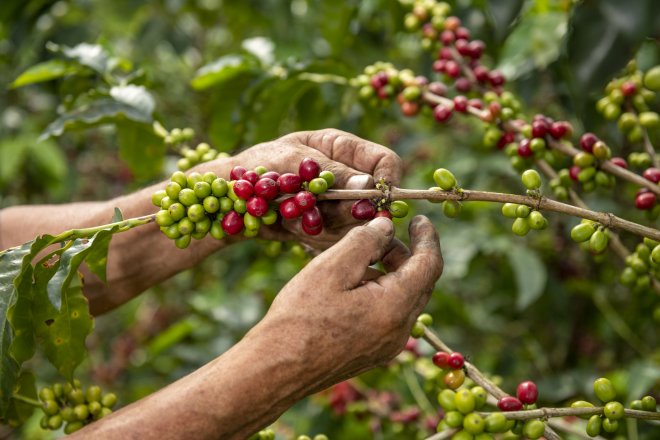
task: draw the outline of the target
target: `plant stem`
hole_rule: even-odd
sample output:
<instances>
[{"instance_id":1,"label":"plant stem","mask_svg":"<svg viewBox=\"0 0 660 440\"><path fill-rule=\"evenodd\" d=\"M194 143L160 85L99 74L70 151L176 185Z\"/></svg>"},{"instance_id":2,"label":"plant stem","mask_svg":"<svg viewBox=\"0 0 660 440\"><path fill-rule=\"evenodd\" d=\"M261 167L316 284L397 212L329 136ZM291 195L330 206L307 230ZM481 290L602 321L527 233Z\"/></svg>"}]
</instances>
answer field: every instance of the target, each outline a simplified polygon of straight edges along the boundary
<instances>
[{"instance_id":1,"label":"plant stem","mask_svg":"<svg viewBox=\"0 0 660 440\"><path fill-rule=\"evenodd\" d=\"M327 83L332 83L340 85L348 85L348 79L339 75L329 74L312 73L308 72L304 72L297 75L297 78L305 80L322 84Z\"/></svg>"},{"instance_id":2,"label":"plant stem","mask_svg":"<svg viewBox=\"0 0 660 440\"><path fill-rule=\"evenodd\" d=\"M622 229L640 236L660 241L660 231L618 217L610 213L600 212L578 207L543 197L537 198L529 196L482 191L466 190L443 191L433 190L417 190L392 187L386 197L397 200L406 199L422 199L436 201L452 200L467 201L486 201L502 203L513 203L526 205L534 209L557 212L591 220L601 223L605 227ZM375 190L331 190L320 195L318 200L349 200L381 198L384 192Z\"/></svg>"},{"instance_id":3,"label":"plant stem","mask_svg":"<svg viewBox=\"0 0 660 440\"><path fill-rule=\"evenodd\" d=\"M124 220L104 225L87 228L72 229L61 233L57 235L51 240L50 244L53 244L69 240L81 238L88 238L103 230L109 229L119 225L119 232L121 232L155 221L156 214L148 215Z\"/></svg>"},{"instance_id":4,"label":"plant stem","mask_svg":"<svg viewBox=\"0 0 660 440\"><path fill-rule=\"evenodd\" d=\"M648 130L645 128L642 129L643 135L643 143L647 153L650 155L653 165L656 168L660 167L660 161L657 156L655 149L652 143L648 134Z\"/></svg>"},{"instance_id":5,"label":"plant stem","mask_svg":"<svg viewBox=\"0 0 660 440\"><path fill-rule=\"evenodd\" d=\"M425 440L443 440L451 438L454 434L456 434L459 430L455 428L451 428L453 429L444 430L436 433L431 436L426 438Z\"/></svg>"},{"instance_id":6,"label":"plant stem","mask_svg":"<svg viewBox=\"0 0 660 440\"><path fill-rule=\"evenodd\" d=\"M42 403L37 400L18 394L13 394L12 397L14 399L33 406L38 407L42 407Z\"/></svg>"},{"instance_id":7,"label":"plant stem","mask_svg":"<svg viewBox=\"0 0 660 440\"><path fill-rule=\"evenodd\" d=\"M407 366L403 366L403 371L404 379L411 393L417 404L427 415L431 416L436 415L437 412L434 409L431 403L428 399L426 395L420 386L411 367Z\"/></svg>"}]
</instances>

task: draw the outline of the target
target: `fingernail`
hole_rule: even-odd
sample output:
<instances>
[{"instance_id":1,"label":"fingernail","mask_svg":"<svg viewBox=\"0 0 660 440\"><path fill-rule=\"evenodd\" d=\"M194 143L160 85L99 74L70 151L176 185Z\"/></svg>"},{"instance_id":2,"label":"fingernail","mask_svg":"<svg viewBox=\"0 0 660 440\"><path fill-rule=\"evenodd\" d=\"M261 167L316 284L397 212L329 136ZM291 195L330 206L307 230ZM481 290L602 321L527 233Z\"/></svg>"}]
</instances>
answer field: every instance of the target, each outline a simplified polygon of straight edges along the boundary
<instances>
[{"instance_id":1,"label":"fingernail","mask_svg":"<svg viewBox=\"0 0 660 440\"><path fill-rule=\"evenodd\" d=\"M392 234L393 232L393 224L391 220L385 217L377 217L369 222L367 225L369 227L374 228L387 235Z\"/></svg>"},{"instance_id":2,"label":"fingernail","mask_svg":"<svg viewBox=\"0 0 660 440\"><path fill-rule=\"evenodd\" d=\"M345 188L348 189L363 189L368 188L371 180L371 176L364 174L360 174L352 176L348 179Z\"/></svg>"}]
</instances>

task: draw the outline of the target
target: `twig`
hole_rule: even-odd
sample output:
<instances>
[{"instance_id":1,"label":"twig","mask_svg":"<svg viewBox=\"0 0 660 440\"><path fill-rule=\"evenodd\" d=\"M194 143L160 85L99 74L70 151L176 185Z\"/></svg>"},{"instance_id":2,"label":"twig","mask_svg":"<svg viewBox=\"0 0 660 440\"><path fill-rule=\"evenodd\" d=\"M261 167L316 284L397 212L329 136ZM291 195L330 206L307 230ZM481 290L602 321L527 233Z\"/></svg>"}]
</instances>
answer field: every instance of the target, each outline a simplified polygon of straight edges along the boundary
<instances>
[{"instance_id":1,"label":"twig","mask_svg":"<svg viewBox=\"0 0 660 440\"><path fill-rule=\"evenodd\" d=\"M646 151L650 156L654 167L659 168L660 166L660 161L657 156L655 149L652 143L648 134L648 130L645 128L642 129L643 137L643 143Z\"/></svg>"},{"instance_id":2,"label":"twig","mask_svg":"<svg viewBox=\"0 0 660 440\"><path fill-rule=\"evenodd\" d=\"M12 394L11 398L36 407L42 407L42 403L37 400L18 394Z\"/></svg>"},{"instance_id":3,"label":"twig","mask_svg":"<svg viewBox=\"0 0 660 440\"><path fill-rule=\"evenodd\" d=\"M418 406L423 409L426 414L430 416L436 415L437 412L435 410L420 386L416 378L412 369L408 366L404 366L403 371L404 379L410 391Z\"/></svg>"},{"instance_id":4,"label":"twig","mask_svg":"<svg viewBox=\"0 0 660 440\"><path fill-rule=\"evenodd\" d=\"M518 420L543 419L548 419L554 417L583 416L602 415L604 411L604 407L561 408L549 408L545 407L531 410L511 411L502 413L507 419ZM624 413L625 417L645 420L660 420L660 412L653 412L628 409L624 409ZM479 412L479 414L485 417L493 413L491 412Z\"/></svg>"}]
</instances>

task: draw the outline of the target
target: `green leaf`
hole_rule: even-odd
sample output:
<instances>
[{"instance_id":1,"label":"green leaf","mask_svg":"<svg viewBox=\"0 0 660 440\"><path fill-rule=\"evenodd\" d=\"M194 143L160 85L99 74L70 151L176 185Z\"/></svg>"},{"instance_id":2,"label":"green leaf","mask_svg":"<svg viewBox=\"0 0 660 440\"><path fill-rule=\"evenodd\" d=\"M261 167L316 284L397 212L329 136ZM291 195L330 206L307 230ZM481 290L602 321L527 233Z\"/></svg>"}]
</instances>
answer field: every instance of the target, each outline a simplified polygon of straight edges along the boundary
<instances>
[{"instance_id":1,"label":"green leaf","mask_svg":"<svg viewBox=\"0 0 660 440\"><path fill-rule=\"evenodd\" d=\"M115 207L113 216L111 220L111 223L113 223L121 221L124 219L121 209L119 207Z\"/></svg>"},{"instance_id":2,"label":"green leaf","mask_svg":"<svg viewBox=\"0 0 660 440\"><path fill-rule=\"evenodd\" d=\"M33 137L28 144L29 156L28 161L35 167L38 174L44 185L49 185L56 186L60 184L65 180L69 166L66 157L61 148L58 147L56 143L49 139L39 141Z\"/></svg>"},{"instance_id":3,"label":"green leaf","mask_svg":"<svg viewBox=\"0 0 660 440\"><path fill-rule=\"evenodd\" d=\"M56 46L50 45L53 47L69 59L75 61L80 64L91 68L101 74L107 72L110 60L110 57L106 50L100 45L85 43L81 43L73 47L67 47L65 46L60 49Z\"/></svg>"},{"instance_id":4,"label":"green leaf","mask_svg":"<svg viewBox=\"0 0 660 440\"><path fill-rule=\"evenodd\" d=\"M125 102L120 102L114 99L106 98L102 98L85 106L64 114L59 117L46 128L39 139L42 140L51 136L60 136L65 130L72 129L88 128L93 126L111 122L118 122L126 119L146 124L152 124L152 115L143 110L147 107L138 108Z\"/></svg>"},{"instance_id":5,"label":"green leaf","mask_svg":"<svg viewBox=\"0 0 660 440\"><path fill-rule=\"evenodd\" d=\"M657 29L654 22L659 15L656 0L640 0L632 2L622 2L617 0L582 1L574 8L570 23L570 31L567 41L567 66L574 76L573 92L581 98L596 90L600 90L613 75L624 67L634 55L637 48L647 36L653 38L653 34Z\"/></svg>"},{"instance_id":6,"label":"green leaf","mask_svg":"<svg viewBox=\"0 0 660 440\"><path fill-rule=\"evenodd\" d=\"M24 163L27 158L29 149L30 143L36 141L30 136L23 135L12 138L7 138L0 140L0 184L4 186L8 184L21 170Z\"/></svg>"},{"instance_id":7,"label":"green leaf","mask_svg":"<svg viewBox=\"0 0 660 440\"><path fill-rule=\"evenodd\" d=\"M520 14L525 0L490 0L485 4L489 19L492 23L497 41L502 41L511 30L511 26Z\"/></svg>"},{"instance_id":8,"label":"green leaf","mask_svg":"<svg viewBox=\"0 0 660 440\"><path fill-rule=\"evenodd\" d=\"M545 267L538 254L522 246L515 246L508 250L508 257L514 273L518 290L516 305L519 310L523 310L536 300L543 292L547 278L547 273Z\"/></svg>"},{"instance_id":9,"label":"green leaf","mask_svg":"<svg viewBox=\"0 0 660 440\"><path fill-rule=\"evenodd\" d=\"M81 66L64 60L55 59L50 61L42 62L30 67L11 83L10 88L17 88L32 84L49 81L55 79L70 75L85 73L85 69L81 68Z\"/></svg>"},{"instance_id":10,"label":"green leaf","mask_svg":"<svg viewBox=\"0 0 660 440\"><path fill-rule=\"evenodd\" d=\"M566 32L567 26L567 15L560 12L549 12L541 15L531 14L525 17L515 28L506 40L501 51L500 63L498 67L510 80L524 75L534 69L543 69L559 58L560 52L560 43Z\"/></svg>"},{"instance_id":11,"label":"green leaf","mask_svg":"<svg viewBox=\"0 0 660 440\"><path fill-rule=\"evenodd\" d=\"M123 86L115 86L110 89L110 96L118 102L126 104L134 108L144 115L148 115L149 121L151 123L151 118L155 108L155 102L150 92L143 86L128 85Z\"/></svg>"},{"instance_id":12,"label":"green leaf","mask_svg":"<svg viewBox=\"0 0 660 440\"><path fill-rule=\"evenodd\" d=\"M97 233L94 238L94 242L90 250L85 259L85 264L87 265L91 272L98 276L103 282L107 281L106 273L108 249L112 236L119 229L116 227L109 230L104 230ZM113 222L122 220L121 218L116 219L117 214L121 215L119 208L115 208L115 217L113 217Z\"/></svg>"},{"instance_id":13,"label":"green leaf","mask_svg":"<svg viewBox=\"0 0 660 440\"><path fill-rule=\"evenodd\" d=\"M331 54L337 55L346 45L346 39L353 35L346 31L350 26L350 22L357 12L357 6L360 2L346 2L330 0L321 0L317 6L319 12L314 16L317 20L317 25L325 42L328 44ZM322 55L331 55L323 53Z\"/></svg>"},{"instance_id":14,"label":"green leaf","mask_svg":"<svg viewBox=\"0 0 660 440\"><path fill-rule=\"evenodd\" d=\"M162 170L166 149L165 143L163 138L154 133L152 124L144 124L131 121L122 121L117 124L117 130L120 158L126 162L135 176L141 179L145 179L157 177Z\"/></svg>"},{"instance_id":15,"label":"green leaf","mask_svg":"<svg viewBox=\"0 0 660 440\"><path fill-rule=\"evenodd\" d=\"M90 314L87 300L82 292L82 277L76 270L66 285L62 284L61 299L61 306L59 310L54 307L49 298L47 286L57 271L60 263L53 265L40 265L35 268L35 306L34 310L36 335L47 358L67 380L72 381L75 368L81 363L87 352L85 344L86 337L91 333L93 326L93 319Z\"/></svg>"},{"instance_id":16,"label":"green leaf","mask_svg":"<svg viewBox=\"0 0 660 440\"><path fill-rule=\"evenodd\" d=\"M52 305L59 311L62 305L62 296L78 273L78 269L91 249L97 236L91 239L75 239L65 251L59 256L59 268L52 278L48 282L47 287L48 297Z\"/></svg>"},{"instance_id":17,"label":"green leaf","mask_svg":"<svg viewBox=\"0 0 660 440\"><path fill-rule=\"evenodd\" d=\"M9 407L5 418L13 425L20 425L26 422L32 415L36 408L32 405L16 399L11 399ZM38 401L38 396L36 386L36 380L33 373L29 371L23 371L18 378L15 389L14 394L33 399Z\"/></svg>"},{"instance_id":18,"label":"green leaf","mask_svg":"<svg viewBox=\"0 0 660 440\"><path fill-rule=\"evenodd\" d=\"M229 151L236 148L239 144L245 132L246 126L243 119L244 113L240 110L247 110L247 103L244 103L242 99L248 91L254 78L254 73L250 72L244 72L243 74L236 76L230 80L218 84L212 89L211 96L211 117L209 129L209 136L214 147L221 151Z\"/></svg>"},{"instance_id":19,"label":"green leaf","mask_svg":"<svg viewBox=\"0 0 660 440\"><path fill-rule=\"evenodd\" d=\"M193 332L195 328L199 326L199 318L195 317L192 317L178 322L170 326L155 337L147 346L147 351L150 357L154 357L167 349L181 341Z\"/></svg>"},{"instance_id":20,"label":"green leaf","mask_svg":"<svg viewBox=\"0 0 660 440\"><path fill-rule=\"evenodd\" d=\"M28 343L29 336L23 333L30 330L22 325L23 307L25 296L30 297L32 289L25 290L25 284L23 280L26 275L31 273L31 260L48 242L50 238L43 238L23 244L19 247L8 249L0 254L0 416L4 415L7 411L9 400L16 382L20 364L15 357L15 354L29 353L31 349L22 345ZM14 346L14 330L10 321L12 315L16 322L21 336L21 347ZM18 303L20 306L18 316L15 308ZM19 356L22 362L24 356Z\"/></svg>"},{"instance_id":21,"label":"green leaf","mask_svg":"<svg viewBox=\"0 0 660 440\"><path fill-rule=\"evenodd\" d=\"M230 80L240 75L250 72L256 72L258 67L254 58L246 55L228 55L202 67L196 72L195 76L191 81L191 86L197 90L202 90L207 88Z\"/></svg>"}]
</instances>

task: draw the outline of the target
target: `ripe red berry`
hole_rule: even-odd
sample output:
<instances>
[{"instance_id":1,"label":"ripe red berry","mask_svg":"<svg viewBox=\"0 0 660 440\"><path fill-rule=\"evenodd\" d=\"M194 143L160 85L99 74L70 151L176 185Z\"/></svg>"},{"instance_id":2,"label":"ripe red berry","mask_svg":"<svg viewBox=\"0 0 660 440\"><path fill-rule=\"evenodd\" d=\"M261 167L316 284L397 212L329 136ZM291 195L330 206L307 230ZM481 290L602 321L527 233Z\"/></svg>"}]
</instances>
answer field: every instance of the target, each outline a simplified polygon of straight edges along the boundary
<instances>
[{"instance_id":1,"label":"ripe red berry","mask_svg":"<svg viewBox=\"0 0 660 440\"><path fill-rule=\"evenodd\" d=\"M453 60L454 57L451 48L447 47L443 47L439 50L438 55L438 61L445 61L445 64L447 60ZM444 70L444 66L443 64L443 69L441 70Z\"/></svg>"},{"instance_id":2,"label":"ripe red berry","mask_svg":"<svg viewBox=\"0 0 660 440\"><path fill-rule=\"evenodd\" d=\"M460 27L455 30L455 32L456 38L460 40L469 40L470 36L470 30L464 27Z\"/></svg>"},{"instance_id":3,"label":"ripe red berry","mask_svg":"<svg viewBox=\"0 0 660 440\"><path fill-rule=\"evenodd\" d=\"M381 210L376 212L375 217L385 217L391 219L392 219L392 214L386 209Z\"/></svg>"},{"instance_id":4,"label":"ripe red berry","mask_svg":"<svg viewBox=\"0 0 660 440\"><path fill-rule=\"evenodd\" d=\"M252 185L256 184L260 177L255 171L246 171L241 178L241 179L249 181Z\"/></svg>"},{"instance_id":5,"label":"ripe red berry","mask_svg":"<svg viewBox=\"0 0 660 440\"><path fill-rule=\"evenodd\" d=\"M454 84L455 89L459 92L462 93L466 93L471 90L471 85L470 81L466 78L464 77L460 77L462 78L457 78Z\"/></svg>"},{"instance_id":6,"label":"ripe red berry","mask_svg":"<svg viewBox=\"0 0 660 440\"><path fill-rule=\"evenodd\" d=\"M387 73L383 72L377 72L371 79L371 84L374 88L378 89L388 84L389 80Z\"/></svg>"},{"instance_id":7,"label":"ripe red berry","mask_svg":"<svg viewBox=\"0 0 660 440\"><path fill-rule=\"evenodd\" d=\"M302 180L308 182L315 178L319 176L320 170L320 166L314 159L306 158L301 161L299 168L298 174Z\"/></svg>"},{"instance_id":8,"label":"ripe red berry","mask_svg":"<svg viewBox=\"0 0 660 440\"><path fill-rule=\"evenodd\" d=\"M314 227L309 226L304 223L302 225L302 230L308 235L313 235L311 236L317 235L321 233L323 229L323 226L321 225Z\"/></svg>"},{"instance_id":9,"label":"ripe red berry","mask_svg":"<svg viewBox=\"0 0 660 440\"><path fill-rule=\"evenodd\" d=\"M429 81L427 77L422 75L417 75L415 78L415 82L416 82L418 86L425 86L429 84Z\"/></svg>"},{"instance_id":10,"label":"ripe red berry","mask_svg":"<svg viewBox=\"0 0 660 440\"><path fill-rule=\"evenodd\" d=\"M660 169L658 168L653 167L646 169L643 173L643 177L648 180L654 183L656 183L660 182Z\"/></svg>"},{"instance_id":11,"label":"ripe red berry","mask_svg":"<svg viewBox=\"0 0 660 440\"><path fill-rule=\"evenodd\" d=\"M635 204L638 209L643 210L647 210L653 208L656 202L656 195L651 192L643 192L639 191L637 195L635 200Z\"/></svg>"},{"instance_id":12,"label":"ripe red berry","mask_svg":"<svg viewBox=\"0 0 660 440\"><path fill-rule=\"evenodd\" d=\"M523 406L522 402L518 399L514 397L510 396L506 396L499 399L497 405L500 410L504 412L522 410Z\"/></svg>"},{"instance_id":13,"label":"ripe red berry","mask_svg":"<svg viewBox=\"0 0 660 440\"><path fill-rule=\"evenodd\" d=\"M560 139L569 133L570 125L567 121L558 121L554 122L550 125L550 129L549 131L551 136L556 139Z\"/></svg>"},{"instance_id":14,"label":"ripe red berry","mask_svg":"<svg viewBox=\"0 0 660 440\"><path fill-rule=\"evenodd\" d=\"M475 40L469 43L470 56L474 59L478 59L482 56L485 49L485 44L483 41L479 40ZM475 76L476 74L476 66L475 68Z\"/></svg>"},{"instance_id":15,"label":"ripe red berry","mask_svg":"<svg viewBox=\"0 0 660 440\"><path fill-rule=\"evenodd\" d=\"M545 136L548 131L549 127L550 128L548 124L545 120L540 119L535 121L532 124L532 136L536 138L540 138Z\"/></svg>"},{"instance_id":16,"label":"ripe red berry","mask_svg":"<svg viewBox=\"0 0 660 440\"><path fill-rule=\"evenodd\" d=\"M245 167L240 166L236 166L231 170L230 175L230 179L233 180L238 180L242 178L243 174L247 171Z\"/></svg>"},{"instance_id":17,"label":"ripe red berry","mask_svg":"<svg viewBox=\"0 0 660 440\"><path fill-rule=\"evenodd\" d=\"M244 225L244 221L241 215L234 211L230 211L222 218L221 224L223 229L227 234L232 235L239 233L243 229Z\"/></svg>"},{"instance_id":18,"label":"ripe red berry","mask_svg":"<svg viewBox=\"0 0 660 440\"><path fill-rule=\"evenodd\" d=\"M449 76L453 78L457 78L459 77L461 73L461 69L460 65L456 62L452 60L448 60L446 63L445 68L445 73Z\"/></svg>"},{"instance_id":19,"label":"ripe red berry","mask_svg":"<svg viewBox=\"0 0 660 440\"><path fill-rule=\"evenodd\" d=\"M533 156L533 152L530 146L530 140L525 138L519 143L518 150L518 155L521 157L529 157Z\"/></svg>"},{"instance_id":20,"label":"ripe red berry","mask_svg":"<svg viewBox=\"0 0 660 440\"><path fill-rule=\"evenodd\" d=\"M363 199L357 201L353 204L351 209L351 213L353 217L359 220L370 220L374 218L376 214L376 209L371 201L367 199Z\"/></svg>"},{"instance_id":21,"label":"ripe red berry","mask_svg":"<svg viewBox=\"0 0 660 440\"><path fill-rule=\"evenodd\" d=\"M296 218L300 216L302 212L298 206L295 202L293 196L283 201L279 206L279 211L283 218L288 219L292 219Z\"/></svg>"},{"instance_id":22,"label":"ripe red berry","mask_svg":"<svg viewBox=\"0 0 660 440\"><path fill-rule=\"evenodd\" d=\"M583 150L589 153L593 153L593 148L594 144L600 139L597 136L592 133L587 132L582 135L580 139L580 145Z\"/></svg>"},{"instance_id":23,"label":"ripe red berry","mask_svg":"<svg viewBox=\"0 0 660 440\"><path fill-rule=\"evenodd\" d=\"M437 366L442 369L447 369L449 368L448 361L449 354L445 352L437 352L432 358L433 363Z\"/></svg>"},{"instance_id":24,"label":"ripe red berry","mask_svg":"<svg viewBox=\"0 0 660 440\"><path fill-rule=\"evenodd\" d=\"M455 44L455 47L458 53L463 56L469 56L471 52L470 53L469 43L467 40L463 39L458 39Z\"/></svg>"},{"instance_id":25,"label":"ripe red berry","mask_svg":"<svg viewBox=\"0 0 660 440\"><path fill-rule=\"evenodd\" d=\"M280 176L280 174L274 171L269 171L259 176L263 179L264 178L269 178L277 182Z\"/></svg>"},{"instance_id":26,"label":"ripe red berry","mask_svg":"<svg viewBox=\"0 0 660 440\"><path fill-rule=\"evenodd\" d=\"M306 226L310 228L316 228L323 225L323 221L321 213L318 207L314 206L312 209L305 211L302 215L302 222L303 226Z\"/></svg>"},{"instance_id":27,"label":"ripe red berry","mask_svg":"<svg viewBox=\"0 0 660 440\"><path fill-rule=\"evenodd\" d=\"M504 76L501 72L497 70L494 70L489 73L489 80L491 84L492 85L496 87L504 84L506 80Z\"/></svg>"},{"instance_id":28,"label":"ripe red berry","mask_svg":"<svg viewBox=\"0 0 660 440\"><path fill-rule=\"evenodd\" d=\"M624 96L630 96L634 95L637 91L637 86L634 82L630 81L627 81L621 85L621 90Z\"/></svg>"},{"instance_id":29,"label":"ripe red berry","mask_svg":"<svg viewBox=\"0 0 660 440\"><path fill-rule=\"evenodd\" d=\"M436 72L440 73L444 72L446 65L446 60L444 59L438 59L433 62L432 67L433 71Z\"/></svg>"},{"instance_id":30,"label":"ripe red berry","mask_svg":"<svg viewBox=\"0 0 660 440\"><path fill-rule=\"evenodd\" d=\"M469 107L475 108L478 109L483 109L483 103L480 99L474 98L472 100L471 98L468 102Z\"/></svg>"},{"instance_id":31,"label":"ripe red berry","mask_svg":"<svg viewBox=\"0 0 660 440\"><path fill-rule=\"evenodd\" d=\"M295 174L291 173L286 173L281 175L278 179L279 187L281 192L289 194L295 193L300 190L302 181L301 177Z\"/></svg>"},{"instance_id":32,"label":"ripe red berry","mask_svg":"<svg viewBox=\"0 0 660 440\"><path fill-rule=\"evenodd\" d=\"M241 199L246 200L252 196L254 192L254 188L251 182L241 179L234 182L233 189L235 194Z\"/></svg>"},{"instance_id":33,"label":"ripe red berry","mask_svg":"<svg viewBox=\"0 0 660 440\"><path fill-rule=\"evenodd\" d=\"M465 112L467 109L468 104L468 100L465 96L461 95L457 95L459 96L454 97L453 102L454 100L454 109L458 112Z\"/></svg>"},{"instance_id":34,"label":"ripe red berry","mask_svg":"<svg viewBox=\"0 0 660 440\"><path fill-rule=\"evenodd\" d=\"M454 32L453 32L449 30L444 30L440 35L440 40L446 47L454 42L456 38Z\"/></svg>"},{"instance_id":35,"label":"ripe red berry","mask_svg":"<svg viewBox=\"0 0 660 440\"><path fill-rule=\"evenodd\" d=\"M578 176L581 171L581 168L578 166L574 165L569 168L569 176L572 180L577 181L578 181Z\"/></svg>"},{"instance_id":36,"label":"ripe red berry","mask_svg":"<svg viewBox=\"0 0 660 440\"><path fill-rule=\"evenodd\" d=\"M247 212L256 217L260 217L266 214L268 210L268 202L264 198L253 196L248 199L246 206Z\"/></svg>"},{"instance_id":37,"label":"ripe red berry","mask_svg":"<svg viewBox=\"0 0 660 440\"><path fill-rule=\"evenodd\" d=\"M438 122L444 122L450 119L452 114L452 110L450 107L440 104L435 107L433 111L434 117Z\"/></svg>"},{"instance_id":38,"label":"ripe red berry","mask_svg":"<svg viewBox=\"0 0 660 440\"><path fill-rule=\"evenodd\" d=\"M310 210L315 207L316 199L313 193L306 191L300 191L292 198L298 207L302 212Z\"/></svg>"},{"instance_id":39,"label":"ripe red berry","mask_svg":"<svg viewBox=\"0 0 660 440\"><path fill-rule=\"evenodd\" d=\"M489 81L489 69L482 65L477 65L473 70L473 72L475 76L478 81L483 83L484 82Z\"/></svg>"},{"instance_id":40,"label":"ripe red berry","mask_svg":"<svg viewBox=\"0 0 660 440\"><path fill-rule=\"evenodd\" d=\"M518 399L524 404L530 405L535 403L538 397L538 389L535 383L531 381L524 381L518 385L516 394Z\"/></svg>"},{"instance_id":41,"label":"ripe red berry","mask_svg":"<svg viewBox=\"0 0 660 440\"><path fill-rule=\"evenodd\" d=\"M406 101L401 104L401 111L404 116L412 117L418 114L420 109L419 104L415 102Z\"/></svg>"},{"instance_id":42,"label":"ripe red berry","mask_svg":"<svg viewBox=\"0 0 660 440\"><path fill-rule=\"evenodd\" d=\"M504 132L500 138L497 143L497 148L500 149L504 148L507 145L515 141L515 133L513 132ZM531 147L531 142L530 145Z\"/></svg>"},{"instance_id":43,"label":"ripe red berry","mask_svg":"<svg viewBox=\"0 0 660 440\"><path fill-rule=\"evenodd\" d=\"M613 164L617 166L622 168L627 169L628 167L627 163L625 159L621 157L612 157L610 160Z\"/></svg>"},{"instance_id":44,"label":"ripe red berry","mask_svg":"<svg viewBox=\"0 0 660 440\"><path fill-rule=\"evenodd\" d=\"M449 355L447 361L449 367L452 369L456 370L462 368L464 364L464 358L462 354L458 352L454 352L450 354Z\"/></svg>"},{"instance_id":45,"label":"ripe red berry","mask_svg":"<svg viewBox=\"0 0 660 440\"><path fill-rule=\"evenodd\" d=\"M447 87L445 84L435 81L437 82L431 82L428 86L428 90L432 93L439 96L443 96L446 95L447 91Z\"/></svg>"},{"instance_id":46,"label":"ripe red berry","mask_svg":"<svg viewBox=\"0 0 660 440\"><path fill-rule=\"evenodd\" d=\"M278 185L276 181L270 178L262 178L254 184L254 193L258 196L263 198L267 200L271 200L275 198L279 194L279 190Z\"/></svg>"}]
</instances>

